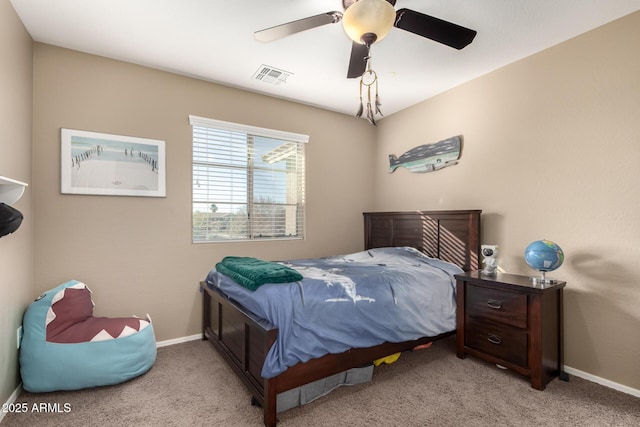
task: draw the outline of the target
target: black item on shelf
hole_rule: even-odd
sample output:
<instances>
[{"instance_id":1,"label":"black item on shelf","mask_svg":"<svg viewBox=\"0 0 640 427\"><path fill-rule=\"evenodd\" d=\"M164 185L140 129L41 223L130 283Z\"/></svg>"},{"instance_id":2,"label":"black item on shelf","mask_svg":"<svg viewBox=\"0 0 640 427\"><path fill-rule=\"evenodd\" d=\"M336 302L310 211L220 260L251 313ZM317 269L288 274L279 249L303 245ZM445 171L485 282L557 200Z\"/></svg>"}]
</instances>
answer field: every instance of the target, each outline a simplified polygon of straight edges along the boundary
<instances>
[{"instance_id":1,"label":"black item on shelf","mask_svg":"<svg viewBox=\"0 0 640 427\"><path fill-rule=\"evenodd\" d=\"M10 206L0 202L0 237L1 237L14 232L19 228L23 219L23 216L21 212Z\"/></svg>"}]
</instances>

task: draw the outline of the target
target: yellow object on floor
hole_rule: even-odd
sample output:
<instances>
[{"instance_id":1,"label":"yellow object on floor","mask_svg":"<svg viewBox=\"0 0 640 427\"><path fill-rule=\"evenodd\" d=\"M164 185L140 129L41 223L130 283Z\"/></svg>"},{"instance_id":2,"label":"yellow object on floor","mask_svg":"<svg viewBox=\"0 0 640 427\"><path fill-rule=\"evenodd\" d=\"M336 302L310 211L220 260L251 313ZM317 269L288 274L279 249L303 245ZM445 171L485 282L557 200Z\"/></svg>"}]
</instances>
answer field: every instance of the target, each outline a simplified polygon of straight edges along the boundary
<instances>
[{"instance_id":1,"label":"yellow object on floor","mask_svg":"<svg viewBox=\"0 0 640 427\"><path fill-rule=\"evenodd\" d=\"M393 354L373 361L374 366L378 366L383 363L389 364L393 363L398 360L401 354L400 352Z\"/></svg>"}]
</instances>

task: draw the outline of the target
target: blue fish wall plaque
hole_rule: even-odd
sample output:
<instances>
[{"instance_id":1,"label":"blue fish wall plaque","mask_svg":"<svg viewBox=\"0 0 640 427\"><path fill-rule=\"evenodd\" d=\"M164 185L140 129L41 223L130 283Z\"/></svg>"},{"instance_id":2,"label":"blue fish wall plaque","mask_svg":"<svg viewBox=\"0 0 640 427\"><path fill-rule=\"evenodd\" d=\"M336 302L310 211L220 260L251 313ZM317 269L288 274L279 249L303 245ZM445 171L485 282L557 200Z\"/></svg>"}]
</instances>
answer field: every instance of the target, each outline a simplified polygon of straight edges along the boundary
<instances>
[{"instance_id":1,"label":"blue fish wall plaque","mask_svg":"<svg viewBox=\"0 0 640 427\"><path fill-rule=\"evenodd\" d=\"M460 157L462 140L462 136L455 136L433 144L427 144L416 147L410 150L398 157L394 154L389 155L389 172L393 173L397 167L404 167L411 172L418 173L429 172L441 169L447 166L455 165Z\"/></svg>"}]
</instances>

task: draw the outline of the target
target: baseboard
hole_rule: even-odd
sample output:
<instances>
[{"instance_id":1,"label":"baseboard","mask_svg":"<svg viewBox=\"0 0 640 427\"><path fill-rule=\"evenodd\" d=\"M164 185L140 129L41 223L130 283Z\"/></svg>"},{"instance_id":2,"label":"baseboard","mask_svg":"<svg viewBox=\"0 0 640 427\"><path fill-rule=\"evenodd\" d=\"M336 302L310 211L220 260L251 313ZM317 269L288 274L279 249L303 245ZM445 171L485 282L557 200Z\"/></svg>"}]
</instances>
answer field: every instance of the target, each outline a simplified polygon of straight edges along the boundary
<instances>
[{"instance_id":1,"label":"baseboard","mask_svg":"<svg viewBox=\"0 0 640 427\"><path fill-rule=\"evenodd\" d=\"M21 382L10 396L3 406L3 408L9 406L14 403L20 394L22 390L22 384ZM1 423L4 417L8 412L4 411L0 411L0 423Z\"/></svg>"},{"instance_id":2,"label":"baseboard","mask_svg":"<svg viewBox=\"0 0 640 427\"><path fill-rule=\"evenodd\" d=\"M187 336L174 339L160 341L156 343L156 347L158 348L173 345L187 342L196 340L200 340L204 337L203 336L202 334L197 334L195 335Z\"/></svg>"},{"instance_id":3,"label":"baseboard","mask_svg":"<svg viewBox=\"0 0 640 427\"><path fill-rule=\"evenodd\" d=\"M564 371L567 373L595 383L605 386L624 393L632 395L636 397L640 397L640 390L629 387L588 373L565 365Z\"/></svg>"}]
</instances>

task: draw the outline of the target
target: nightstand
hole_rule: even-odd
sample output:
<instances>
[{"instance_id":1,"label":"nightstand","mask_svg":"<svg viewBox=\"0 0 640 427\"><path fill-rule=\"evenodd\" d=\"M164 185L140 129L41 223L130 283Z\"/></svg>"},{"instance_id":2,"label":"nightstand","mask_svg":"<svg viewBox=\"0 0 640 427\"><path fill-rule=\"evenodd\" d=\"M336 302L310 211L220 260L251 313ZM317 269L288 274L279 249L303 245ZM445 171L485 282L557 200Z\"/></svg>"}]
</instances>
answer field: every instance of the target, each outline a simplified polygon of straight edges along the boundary
<instances>
[{"instance_id":1,"label":"nightstand","mask_svg":"<svg viewBox=\"0 0 640 427\"><path fill-rule=\"evenodd\" d=\"M530 378L532 387L541 391L556 376L565 381L569 378L563 370L563 289L567 283L559 281L552 284L533 283L528 276L498 273L494 275L485 275L479 270L456 275L457 285L457 356L464 359L466 355L475 356L515 371Z\"/></svg>"}]
</instances>

